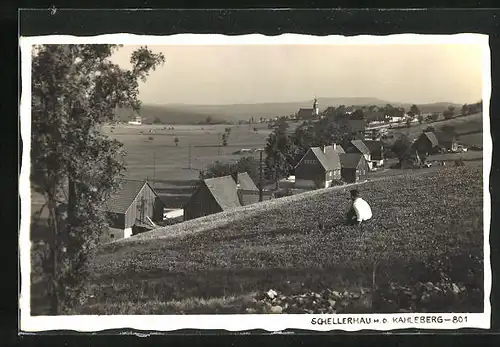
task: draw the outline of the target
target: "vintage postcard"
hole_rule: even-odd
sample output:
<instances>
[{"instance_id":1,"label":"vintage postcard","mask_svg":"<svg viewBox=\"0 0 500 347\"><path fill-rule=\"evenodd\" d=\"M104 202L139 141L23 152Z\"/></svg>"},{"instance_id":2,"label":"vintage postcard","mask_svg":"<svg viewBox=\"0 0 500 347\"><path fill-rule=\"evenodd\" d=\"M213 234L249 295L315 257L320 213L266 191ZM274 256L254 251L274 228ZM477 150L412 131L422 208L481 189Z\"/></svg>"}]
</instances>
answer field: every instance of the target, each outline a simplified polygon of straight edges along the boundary
<instances>
[{"instance_id":1,"label":"vintage postcard","mask_svg":"<svg viewBox=\"0 0 500 347\"><path fill-rule=\"evenodd\" d=\"M146 36L118 34L89 37L61 36L21 37L22 90L20 117L23 148L19 191L23 203L19 243L22 283L20 299L21 331L73 330L87 333L120 328L150 331L173 331L181 329L218 329L228 331L305 329L310 331L490 328L491 273L489 255L490 209L489 180L492 147L489 124L490 76L490 50L486 34L361 36L251 35L236 36L202 35Z\"/></svg>"}]
</instances>

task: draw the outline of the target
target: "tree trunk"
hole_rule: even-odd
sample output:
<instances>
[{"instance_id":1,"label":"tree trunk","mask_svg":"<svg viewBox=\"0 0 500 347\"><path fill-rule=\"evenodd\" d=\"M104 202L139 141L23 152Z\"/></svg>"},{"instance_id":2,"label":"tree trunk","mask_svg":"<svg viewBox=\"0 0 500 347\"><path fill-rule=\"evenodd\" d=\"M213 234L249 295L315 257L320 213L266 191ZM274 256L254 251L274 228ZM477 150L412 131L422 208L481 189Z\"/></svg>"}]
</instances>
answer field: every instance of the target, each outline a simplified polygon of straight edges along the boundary
<instances>
[{"instance_id":1,"label":"tree trunk","mask_svg":"<svg viewBox=\"0 0 500 347\"><path fill-rule=\"evenodd\" d=\"M59 236L58 223L56 213L56 204L55 200L53 196L49 195L48 199L49 219L49 224L52 228L53 233L50 244L50 256L52 268L49 274L49 289L50 313L52 315L59 315L58 271L58 243L57 241Z\"/></svg>"}]
</instances>

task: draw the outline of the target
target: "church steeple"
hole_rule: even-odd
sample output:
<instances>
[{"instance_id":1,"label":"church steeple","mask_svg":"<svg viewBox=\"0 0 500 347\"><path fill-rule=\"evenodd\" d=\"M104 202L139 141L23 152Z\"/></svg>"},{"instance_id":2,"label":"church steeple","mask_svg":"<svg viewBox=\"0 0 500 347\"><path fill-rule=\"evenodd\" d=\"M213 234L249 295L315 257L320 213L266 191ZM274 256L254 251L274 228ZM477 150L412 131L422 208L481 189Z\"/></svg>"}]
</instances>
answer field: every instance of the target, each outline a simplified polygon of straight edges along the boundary
<instances>
[{"instance_id":1,"label":"church steeple","mask_svg":"<svg viewBox=\"0 0 500 347\"><path fill-rule=\"evenodd\" d=\"M319 110L318 101L316 97L314 97L313 106L313 115L318 116L319 114Z\"/></svg>"}]
</instances>

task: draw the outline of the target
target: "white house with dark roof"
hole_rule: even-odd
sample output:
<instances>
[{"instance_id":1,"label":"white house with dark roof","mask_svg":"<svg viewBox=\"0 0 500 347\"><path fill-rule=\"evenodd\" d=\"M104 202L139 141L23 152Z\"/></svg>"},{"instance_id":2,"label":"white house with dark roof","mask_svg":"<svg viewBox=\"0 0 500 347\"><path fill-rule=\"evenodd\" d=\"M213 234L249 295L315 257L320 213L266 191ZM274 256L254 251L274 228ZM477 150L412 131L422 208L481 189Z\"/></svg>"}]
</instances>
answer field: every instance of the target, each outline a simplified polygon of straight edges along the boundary
<instances>
[{"instance_id":1,"label":"white house with dark roof","mask_svg":"<svg viewBox=\"0 0 500 347\"><path fill-rule=\"evenodd\" d=\"M341 178L341 169L338 145L334 145L330 146L325 146L324 148L316 147L311 147L305 154L295 167L295 187L304 189L313 188L313 189L329 187L332 181Z\"/></svg>"}]
</instances>

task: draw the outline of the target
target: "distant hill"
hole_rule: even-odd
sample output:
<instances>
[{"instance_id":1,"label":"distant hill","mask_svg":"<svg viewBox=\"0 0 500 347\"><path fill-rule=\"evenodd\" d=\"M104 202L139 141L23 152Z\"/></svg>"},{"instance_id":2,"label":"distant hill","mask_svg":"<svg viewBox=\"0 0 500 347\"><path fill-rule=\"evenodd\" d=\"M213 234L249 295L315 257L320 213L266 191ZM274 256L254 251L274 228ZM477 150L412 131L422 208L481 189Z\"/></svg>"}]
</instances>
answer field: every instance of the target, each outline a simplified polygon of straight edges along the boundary
<instances>
[{"instance_id":1,"label":"distant hill","mask_svg":"<svg viewBox=\"0 0 500 347\"><path fill-rule=\"evenodd\" d=\"M140 113L143 123L148 124L153 123L156 119L160 120L162 124L170 124L174 125L183 124L197 124L205 121L208 116L211 116L214 123L223 122L228 120L218 116L215 114L202 114L185 109L160 105L148 105L146 104L141 107ZM121 121L128 121L133 119L136 114L130 109L120 108L116 110L117 119Z\"/></svg>"},{"instance_id":2,"label":"distant hill","mask_svg":"<svg viewBox=\"0 0 500 347\"><path fill-rule=\"evenodd\" d=\"M157 118L166 124L196 124L205 121L210 116L214 122L236 122L242 120L247 120L252 117L257 120L262 117L267 118L272 118L282 116L288 116L296 113L299 108L303 108L312 107L312 100L295 102L266 103L246 104L222 105L202 105L174 104L158 105L144 104L141 109L140 113L145 123L151 123ZM318 98L320 110L323 110L329 106L337 106L342 105L349 106L354 105L359 106L364 105L368 106L372 105L383 106L390 104L395 107L403 107L407 110L411 107L411 103L402 103L392 102L375 98L361 97L344 97L340 98ZM422 113L441 112L447 109L450 104L458 109L463 105L445 102L418 105ZM121 109L117 112L120 119L124 121L132 119L134 113L130 110Z\"/></svg>"}]
</instances>

